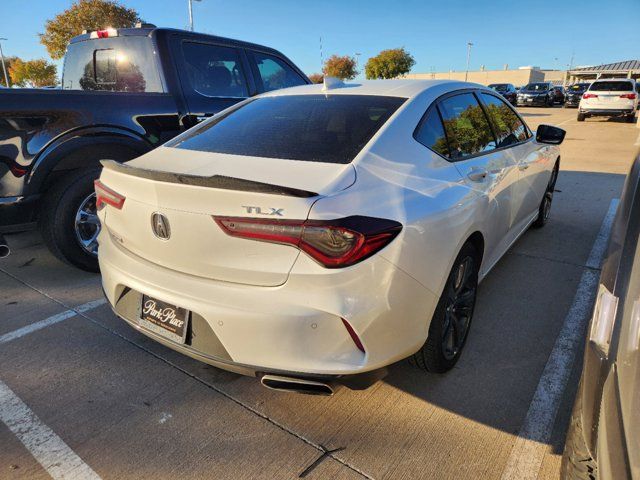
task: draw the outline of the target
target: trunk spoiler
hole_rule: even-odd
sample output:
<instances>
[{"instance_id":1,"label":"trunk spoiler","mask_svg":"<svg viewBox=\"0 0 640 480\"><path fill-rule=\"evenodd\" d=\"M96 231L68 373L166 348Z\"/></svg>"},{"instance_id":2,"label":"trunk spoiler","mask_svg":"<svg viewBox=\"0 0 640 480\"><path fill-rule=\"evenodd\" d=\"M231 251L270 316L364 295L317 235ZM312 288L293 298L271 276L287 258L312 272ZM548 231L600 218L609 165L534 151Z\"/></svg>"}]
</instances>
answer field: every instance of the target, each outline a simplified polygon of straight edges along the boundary
<instances>
[{"instance_id":1,"label":"trunk spoiler","mask_svg":"<svg viewBox=\"0 0 640 480\"><path fill-rule=\"evenodd\" d=\"M230 190L243 191L306 198L318 196L319 194L314 192L283 186L259 182L250 180L218 175L207 177L144 169L131 166L111 160L102 160L101 163L105 169L112 170L129 175L160 182Z\"/></svg>"}]
</instances>

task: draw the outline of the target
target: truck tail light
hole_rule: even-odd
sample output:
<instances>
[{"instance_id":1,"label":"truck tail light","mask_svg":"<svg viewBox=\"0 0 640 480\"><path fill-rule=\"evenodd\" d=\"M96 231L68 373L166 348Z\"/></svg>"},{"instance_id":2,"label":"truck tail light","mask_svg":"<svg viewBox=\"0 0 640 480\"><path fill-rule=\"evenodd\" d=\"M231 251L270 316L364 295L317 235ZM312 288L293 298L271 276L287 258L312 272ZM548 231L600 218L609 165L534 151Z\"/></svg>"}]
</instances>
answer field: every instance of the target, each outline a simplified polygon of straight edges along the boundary
<instances>
[{"instance_id":1,"label":"truck tail light","mask_svg":"<svg viewBox=\"0 0 640 480\"><path fill-rule=\"evenodd\" d=\"M622 98L634 100L636 99L636 94L634 93L630 93L628 94L624 94L620 95L620 98Z\"/></svg>"},{"instance_id":2,"label":"truck tail light","mask_svg":"<svg viewBox=\"0 0 640 480\"><path fill-rule=\"evenodd\" d=\"M349 266L364 260L388 245L402 229L402 224L390 220L358 216L326 221L312 220L275 220L255 218L213 216L214 219L224 232L231 236L260 241L291 245L303 251L325 268L340 268Z\"/></svg>"},{"instance_id":3,"label":"truck tail light","mask_svg":"<svg viewBox=\"0 0 640 480\"><path fill-rule=\"evenodd\" d=\"M596 94L586 93L584 94L583 95L583 99L596 98L599 96Z\"/></svg>"},{"instance_id":4,"label":"truck tail light","mask_svg":"<svg viewBox=\"0 0 640 480\"><path fill-rule=\"evenodd\" d=\"M117 29L111 28L106 28L108 29L99 30L91 32L90 37L91 39L104 38L117 37L118 33Z\"/></svg>"},{"instance_id":5,"label":"truck tail light","mask_svg":"<svg viewBox=\"0 0 640 480\"><path fill-rule=\"evenodd\" d=\"M119 210L123 207L126 198L122 195L114 191L108 187L103 184L100 180L95 180L94 184L96 195L96 206L97 210L101 210L105 205L110 205Z\"/></svg>"}]
</instances>

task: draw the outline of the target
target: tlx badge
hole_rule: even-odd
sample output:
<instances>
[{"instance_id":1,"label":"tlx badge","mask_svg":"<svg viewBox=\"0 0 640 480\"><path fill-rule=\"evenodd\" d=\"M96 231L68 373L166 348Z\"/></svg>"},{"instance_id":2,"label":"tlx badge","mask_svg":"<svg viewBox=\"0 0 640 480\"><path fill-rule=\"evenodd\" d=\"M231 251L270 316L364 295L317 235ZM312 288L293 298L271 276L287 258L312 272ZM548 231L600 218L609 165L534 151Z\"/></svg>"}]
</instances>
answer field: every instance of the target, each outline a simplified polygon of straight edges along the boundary
<instances>
[{"instance_id":1,"label":"tlx badge","mask_svg":"<svg viewBox=\"0 0 640 480\"><path fill-rule=\"evenodd\" d=\"M273 208L269 207L268 209L264 209L260 207L256 206L242 206L248 214L255 214L269 216L284 216L284 208Z\"/></svg>"}]
</instances>

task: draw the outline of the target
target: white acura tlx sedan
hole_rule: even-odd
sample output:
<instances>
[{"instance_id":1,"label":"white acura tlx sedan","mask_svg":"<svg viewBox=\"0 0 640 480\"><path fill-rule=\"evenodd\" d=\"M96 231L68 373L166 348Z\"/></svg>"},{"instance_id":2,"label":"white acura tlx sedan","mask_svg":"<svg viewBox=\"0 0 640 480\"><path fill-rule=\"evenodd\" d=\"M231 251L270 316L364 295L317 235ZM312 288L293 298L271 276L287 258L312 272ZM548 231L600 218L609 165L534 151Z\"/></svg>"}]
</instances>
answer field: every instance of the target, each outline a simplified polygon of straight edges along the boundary
<instances>
[{"instance_id":1,"label":"white acura tlx sedan","mask_svg":"<svg viewBox=\"0 0 640 480\"><path fill-rule=\"evenodd\" d=\"M101 225L99 260L105 294L116 314L142 333L175 350L215 366L259 378L266 387L315 394L331 394L339 384L360 390L383 377L387 366L408 356L419 367L432 372L446 372L459 360L472 320L478 283L525 230L547 223L560 161L558 145L565 138L563 129L542 125L533 134L518 113L495 92L480 85L450 81L389 80L347 84L328 82L271 92L237 104L138 159L122 164L106 161L96 188Z\"/></svg>"}]
</instances>

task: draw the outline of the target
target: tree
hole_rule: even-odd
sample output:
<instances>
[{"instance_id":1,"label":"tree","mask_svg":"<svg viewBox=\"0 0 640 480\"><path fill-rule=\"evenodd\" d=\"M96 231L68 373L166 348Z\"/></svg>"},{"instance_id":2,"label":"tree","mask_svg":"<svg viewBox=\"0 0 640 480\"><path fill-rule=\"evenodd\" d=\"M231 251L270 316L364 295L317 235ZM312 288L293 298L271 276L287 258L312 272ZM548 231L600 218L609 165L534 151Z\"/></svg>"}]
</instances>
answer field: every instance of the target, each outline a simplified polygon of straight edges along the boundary
<instances>
[{"instance_id":1,"label":"tree","mask_svg":"<svg viewBox=\"0 0 640 480\"><path fill-rule=\"evenodd\" d=\"M40 87L49 86L57 85L57 69L56 65L50 63L43 59L24 61L20 59L16 59L9 68L9 73L12 84L18 86Z\"/></svg>"},{"instance_id":2,"label":"tree","mask_svg":"<svg viewBox=\"0 0 640 480\"><path fill-rule=\"evenodd\" d=\"M323 74L319 73L315 73L308 75L308 77L314 84L319 84L323 83L324 78Z\"/></svg>"},{"instance_id":3,"label":"tree","mask_svg":"<svg viewBox=\"0 0 640 480\"><path fill-rule=\"evenodd\" d=\"M40 34L40 42L46 47L49 54L53 59L59 59L64 56L67 45L72 37L81 34L83 30L93 31L108 28L129 28L141 21L138 13L133 9L126 8L115 0L79 0L69 8L46 22L44 34Z\"/></svg>"},{"instance_id":4,"label":"tree","mask_svg":"<svg viewBox=\"0 0 640 480\"><path fill-rule=\"evenodd\" d=\"M9 57L4 57L4 64L7 71L8 75L12 66L19 58L14 56L13 56ZM0 86L4 86L7 87L5 80L4 73L2 69L2 65L0 65ZM9 76L11 79L10 75ZM12 84L11 80L10 81Z\"/></svg>"},{"instance_id":5,"label":"tree","mask_svg":"<svg viewBox=\"0 0 640 480\"><path fill-rule=\"evenodd\" d=\"M411 69L415 63L414 57L403 48L397 48L382 51L376 56L369 59L365 66L365 74L367 79L389 79L398 77L407 74Z\"/></svg>"},{"instance_id":6,"label":"tree","mask_svg":"<svg viewBox=\"0 0 640 480\"><path fill-rule=\"evenodd\" d=\"M351 80L355 78L359 72L356 69L356 60L354 57L333 55L326 60L323 69L324 75L338 78L342 80Z\"/></svg>"}]
</instances>

